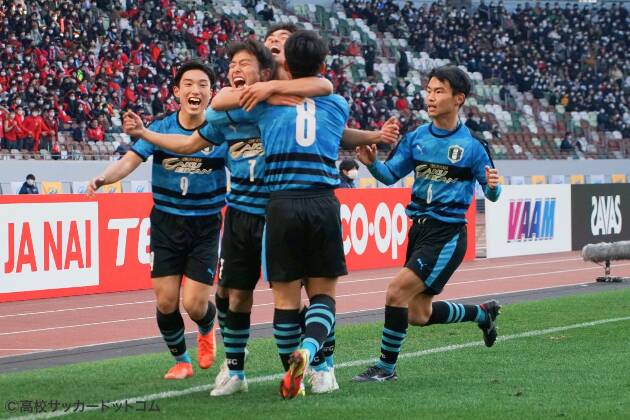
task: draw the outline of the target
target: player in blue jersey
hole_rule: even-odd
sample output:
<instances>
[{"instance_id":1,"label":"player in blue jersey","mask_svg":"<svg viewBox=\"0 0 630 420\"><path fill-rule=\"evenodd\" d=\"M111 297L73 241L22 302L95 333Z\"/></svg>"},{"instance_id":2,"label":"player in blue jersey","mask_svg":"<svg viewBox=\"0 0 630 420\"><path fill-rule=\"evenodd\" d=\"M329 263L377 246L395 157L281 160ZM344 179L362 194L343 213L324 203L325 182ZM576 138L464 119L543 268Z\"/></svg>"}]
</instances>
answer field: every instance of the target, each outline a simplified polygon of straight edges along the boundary
<instances>
[{"instance_id":1,"label":"player in blue jersey","mask_svg":"<svg viewBox=\"0 0 630 420\"><path fill-rule=\"evenodd\" d=\"M288 107L275 107L261 102L250 113L240 110L223 113L209 111L206 119L213 125L246 121L258 123L265 148L265 183L271 191L266 216L267 220L263 250L264 271L273 288L275 308L274 317L274 333L281 354L284 348L300 347L291 353L288 361L289 367L281 383L280 393L283 398L293 398L298 394L305 369L313 360L335 323L335 290L337 277L347 274L342 243L338 201L332 192L340 182L335 163L349 111L347 102L337 94L306 99L299 105ZM287 39L285 46L286 68L295 79L317 75L323 70L327 49L322 39L312 31L297 31ZM300 345L299 311L301 287L303 282L310 301L305 317L305 331Z\"/></svg>"},{"instance_id":2,"label":"player in blue jersey","mask_svg":"<svg viewBox=\"0 0 630 420\"><path fill-rule=\"evenodd\" d=\"M258 127L254 124L223 125L219 130L208 124L188 137L166 135L143 129L141 120L130 112L125 119L125 129L129 134L145 138L173 151L181 153L192 153L213 144L228 144L227 163L231 176L231 189L227 197L228 208L226 215L221 246L221 262L219 272L219 288L216 295L223 295L224 299L217 298L217 306L229 301L222 330L226 352L226 362L216 380L211 395L220 396L247 390L247 382L244 374L245 348L249 335L250 316L253 300L253 290L260 276L262 235L268 191L263 183L264 163L264 153ZM269 79L275 67L272 55L261 43L252 41L230 43L227 53L230 62L228 78L232 87L237 89L260 81ZM331 83L323 79L312 78L301 83L289 83L286 88L288 93L307 95L327 94L332 91ZM295 98L275 97L273 103L293 103Z\"/></svg>"},{"instance_id":3,"label":"player in blue jersey","mask_svg":"<svg viewBox=\"0 0 630 420\"><path fill-rule=\"evenodd\" d=\"M177 363L165 375L165 379L183 379L193 375L191 360L186 348L183 319L179 311L180 287L184 276L188 279L183 290L183 305L190 317L198 326L198 364L203 369L209 368L215 360L214 320L217 309L209 299L217 264L219 236L221 224L221 210L224 205L226 192L225 157L226 146L216 147L212 145L197 153L189 155L176 154L139 139L127 154L90 182L90 192L94 193L100 186L115 183L126 176L152 155L152 182L154 205L151 215L151 276L157 302L157 321L161 334ZM175 76L173 92L182 107L179 111L151 124L150 128L158 132L189 135L205 123L204 112L209 103L215 76L211 69L201 63L192 61L182 65Z\"/></svg>"},{"instance_id":4,"label":"player in blue jersey","mask_svg":"<svg viewBox=\"0 0 630 420\"><path fill-rule=\"evenodd\" d=\"M376 150L371 147L358 148L358 156L377 180L389 185L413 171L415 177L411 200L406 211L413 223L409 233L405 266L388 285L385 310L385 323L382 335L380 360L364 372L354 377L355 382L397 380L396 363L409 324L419 326L471 321L477 323L483 334L485 345L491 347L497 338L496 321L500 307L495 300L479 305L466 305L443 301L433 301L443 288L464 257L467 243L465 213L473 198L475 182L479 182L489 200L496 201L500 194L497 171L494 167L487 144L482 140L475 138L458 119L458 113L471 89L471 83L466 73L455 66L436 67L428 76L427 93L428 112L432 121L405 135L385 163L376 160Z\"/></svg>"}]
</instances>

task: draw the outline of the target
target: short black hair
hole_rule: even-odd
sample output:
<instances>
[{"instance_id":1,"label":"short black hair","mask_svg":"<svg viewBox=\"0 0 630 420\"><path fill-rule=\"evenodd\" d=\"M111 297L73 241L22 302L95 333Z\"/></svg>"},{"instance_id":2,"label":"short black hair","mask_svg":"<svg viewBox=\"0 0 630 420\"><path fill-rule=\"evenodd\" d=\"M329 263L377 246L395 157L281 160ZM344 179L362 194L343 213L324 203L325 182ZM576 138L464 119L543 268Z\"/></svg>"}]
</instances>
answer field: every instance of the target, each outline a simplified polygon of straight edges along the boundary
<instances>
[{"instance_id":1,"label":"short black hair","mask_svg":"<svg viewBox=\"0 0 630 420\"><path fill-rule=\"evenodd\" d=\"M31 179L34 180L36 179L34 175L32 174L28 174L26 177L27 180Z\"/></svg>"},{"instance_id":2,"label":"short black hair","mask_svg":"<svg viewBox=\"0 0 630 420\"><path fill-rule=\"evenodd\" d=\"M460 93L464 94L466 98L469 96L472 86L472 82L466 72L454 65L446 65L444 66L436 67L428 74L427 84L434 77L441 81L441 82L448 81L451 87L454 96Z\"/></svg>"},{"instance_id":3,"label":"short black hair","mask_svg":"<svg viewBox=\"0 0 630 420\"><path fill-rule=\"evenodd\" d=\"M316 76L319 74L321 65L323 64L328 53L328 48L326 43L315 31L299 30L290 36L287 40L284 47L286 61L290 72L293 78L298 78Z\"/></svg>"},{"instance_id":4,"label":"short black hair","mask_svg":"<svg viewBox=\"0 0 630 420\"><path fill-rule=\"evenodd\" d=\"M200 70L207 74L209 78L211 87L215 84L216 78L214 71L209 67L203 63L197 60L190 60L181 65L178 70L174 78L173 85L178 87L185 72L192 70Z\"/></svg>"},{"instance_id":5,"label":"short black hair","mask_svg":"<svg viewBox=\"0 0 630 420\"><path fill-rule=\"evenodd\" d=\"M358 165L356 161L354 159L346 158L340 163L339 168L340 172L342 170L348 171L354 169L358 169Z\"/></svg>"},{"instance_id":6,"label":"short black hair","mask_svg":"<svg viewBox=\"0 0 630 420\"><path fill-rule=\"evenodd\" d=\"M298 27L294 24L290 23L282 23L280 24L276 24L271 26L267 31L264 38L265 40L273 33L280 30L285 30L291 33L292 34L298 31Z\"/></svg>"},{"instance_id":7,"label":"short black hair","mask_svg":"<svg viewBox=\"0 0 630 420\"><path fill-rule=\"evenodd\" d=\"M273 73L275 70L276 63L270 51L259 41L248 39L241 41L236 41L232 42L228 45L227 52L228 61L231 61L238 52L245 50L255 56L261 69L270 69Z\"/></svg>"}]
</instances>

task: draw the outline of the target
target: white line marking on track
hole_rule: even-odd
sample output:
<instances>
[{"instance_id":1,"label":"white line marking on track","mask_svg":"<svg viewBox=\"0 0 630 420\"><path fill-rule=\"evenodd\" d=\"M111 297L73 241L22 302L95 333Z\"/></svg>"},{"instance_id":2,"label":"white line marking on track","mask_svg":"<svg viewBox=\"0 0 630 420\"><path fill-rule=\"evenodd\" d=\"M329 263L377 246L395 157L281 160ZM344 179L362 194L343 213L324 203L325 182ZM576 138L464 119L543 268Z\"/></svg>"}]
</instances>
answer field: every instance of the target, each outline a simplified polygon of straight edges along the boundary
<instances>
[{"instance_id":1,"label":"white line marking on track","mask_svg":"<svg viewBox=\"0 0 630 420\"><path fill-rule=\"evenodd\" d=\"M148 300L99 305L71 308L66 308L53 310L0 315L0 319L6 318L26 316L40 315L73 311L98 309L141 304L155 304L155 299ZM457 270L456 273L496 269L500 269L517 267L531 265L536 265L548 263L555 263L581 260L581 258L564 258L566 259L546 260L534 261L522 263L511 264L483 267L465 268ZM395 273L390 276L341 281L338 284L340 285L390 279L394 277ZM256 289L254 293L269 292L272 289ZM395 266L391 269L397 269ZM214 295L209 296L213 297Z\"/></svg>"},{"instance_id":2,"label":"white line marking on track","mask_svg":"<svg viewBox=\"0 0 630 420\"><path fill-rule=\"evenodd\" d=\"M630 320L630 316L623 317L604 319L576 324L555 327L539 330L535 330L499 337L497 341L503 342L517 339L535 337L569 330L593 327L610 323L628 321ZM211 389L214 385L203 385L175 391L168 391L136 397L130 397L116 401L108 402L109 405L115 405L128 403L133 405L141 401L152 401L188 395L200 392L206 392ZM398 358L414 358L468 348L476 347L480 347L485 344L481 341L475 341L434 348L408 353L401 354ZM74 413L60 412L56 412L18 417L13 417L10 419L40 419L60 417ZM342 369L374 363L377 359L364 359L337 364L334 369ZM248 380L249 384L256 383L263 383L281 379L284 374L277 374L255 377ZM94 404L95 407L85 407L85 412L100 410L100 404Z\"/></svg>"}]
</instances>

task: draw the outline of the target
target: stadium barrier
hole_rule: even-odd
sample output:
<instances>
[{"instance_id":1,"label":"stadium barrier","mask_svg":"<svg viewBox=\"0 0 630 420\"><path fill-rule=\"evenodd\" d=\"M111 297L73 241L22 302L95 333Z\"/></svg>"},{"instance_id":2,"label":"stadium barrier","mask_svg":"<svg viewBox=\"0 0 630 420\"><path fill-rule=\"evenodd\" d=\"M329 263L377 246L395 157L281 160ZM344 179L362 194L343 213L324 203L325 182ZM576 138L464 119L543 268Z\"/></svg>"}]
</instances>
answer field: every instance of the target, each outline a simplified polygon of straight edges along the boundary
<instances>
[{"instance_id":1,"label":"stadium barrier","mask_svg":"<svg viewBox=\"0 0 630 420\"><path fill-rule=\"evenodd\" d=\"M150 288L149 215L153 202L149 193L120 194L99 194L91 198L81 195L40 195L0 196L0 302L146 289ZM349 270L400 267L404 261L410 220L406 217L404 209L410 198L410 189L389 188L364 190L350 189L336 191L341 205L340 216L343 228L343 242ZM467 215L469 226L467 259L473 259L475 250L475 210L474 201Z\"/></svg>"},{"instance_id":2,"label":"stadium barrier","mask_svg":"<svg viewBox=\"0 0 630 420\"><path fill-rule=\"evenodd\" d=\"M487 258L538 254L567 251L571 250L571 185L564 185L544 184L540 185L503 185L500 199L496 203L486 200L485 205Z\"/></svg>"}]
</instances>

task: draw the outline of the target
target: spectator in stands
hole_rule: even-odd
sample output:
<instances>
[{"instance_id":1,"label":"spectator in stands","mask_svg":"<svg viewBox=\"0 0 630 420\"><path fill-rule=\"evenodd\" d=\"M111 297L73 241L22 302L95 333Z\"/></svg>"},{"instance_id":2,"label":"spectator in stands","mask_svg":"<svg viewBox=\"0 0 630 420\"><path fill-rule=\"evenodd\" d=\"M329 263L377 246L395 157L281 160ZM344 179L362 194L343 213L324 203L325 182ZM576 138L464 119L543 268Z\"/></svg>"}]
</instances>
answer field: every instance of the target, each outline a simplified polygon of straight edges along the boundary
<instances>
[{"instance_id":1,"label":"spectator in stands","mask_svg":"<svg viewBox=\"0 0 630 420\"><path fill-rule=\"evenodd\" d=\"M80 124L76 122L72 122L72 128L71 132L72 140L76 142L82 142L85 140L84 131L83 122Z\"/></svg>"},{"instance_id":2,"label":"spectator in stands","mask_svg":"<svg viewBox=\"0 0 630 420\"><path fill-rule=\"evenodd\" d=\"M18 123L16 119L16 112L12 110L8 114L6 118L3 123L5 144L7 149L20 149L21 145L18 141Z\"/></svg>"},{"instance_id":3,"label":"spectator in stands","mask_svg":"<svg viewBox=\"0 0 630 420\"><path fill-rule=\"evenodd\" d=\"M38 188L35 184L35 177L33 174L29 174L26 176L26 180L19 191L19 194L39 194Z\"/></svg>"},{"instance_id":4,"label":"spectator in stands","mask_svg":"<svg viewBox=\"0 0 630 420\"><path fill-rule=\"evenodd\" d=\"M568 132L564 134L566 135L565 136L561 142L560 146L560 150L563 151L571 151L574 149L572 135Z\"/></svg>"},{"instance_id":5,"label":"spectator in stands","mask_svg":"<svg viewBox=\"0 0 630 420\"><path fill-rule=\"evenodd\" d=\"M397 72L397 76L400 78L406 78L409 71L409 64L407 55L405 50L400 48L399 52L400 56L397 66L396 70Z\"/></svg>"},{"instance_id":6,"label":"spectator in stands","mask_svg":"<svg viewBox=\"0 0 630 420\"><path fill-rule=\"evenodd\" d=\"M99 124L98 120L94 119L90 121L90 125L86 132L86 136L88 141L101 142L104 140L104 133L103 129Z\"/></svg>"},{"instance_id":7,"label":"spectator in stands","mask_svg":"<svg viewBox=\"0 0 630 420\"><path fill-rule=\"evenodd\" d=\"M473 114L469 113L466 120L465 124L471 131L475 132L479 132L481 131L479 128L479 124L475 119Z\"/></svg>"},{"instance_id":8,"label":"spectator in stands","mask_svg":"<svg viewBox=\"0 0 630 420\"><path fill-rule=\"evenodd\" d=\"M358 176L358 163L353 159L346 158L339 164L340 180L339 188L356 188L354 183Z\"/></svg>"}]
</instances>

